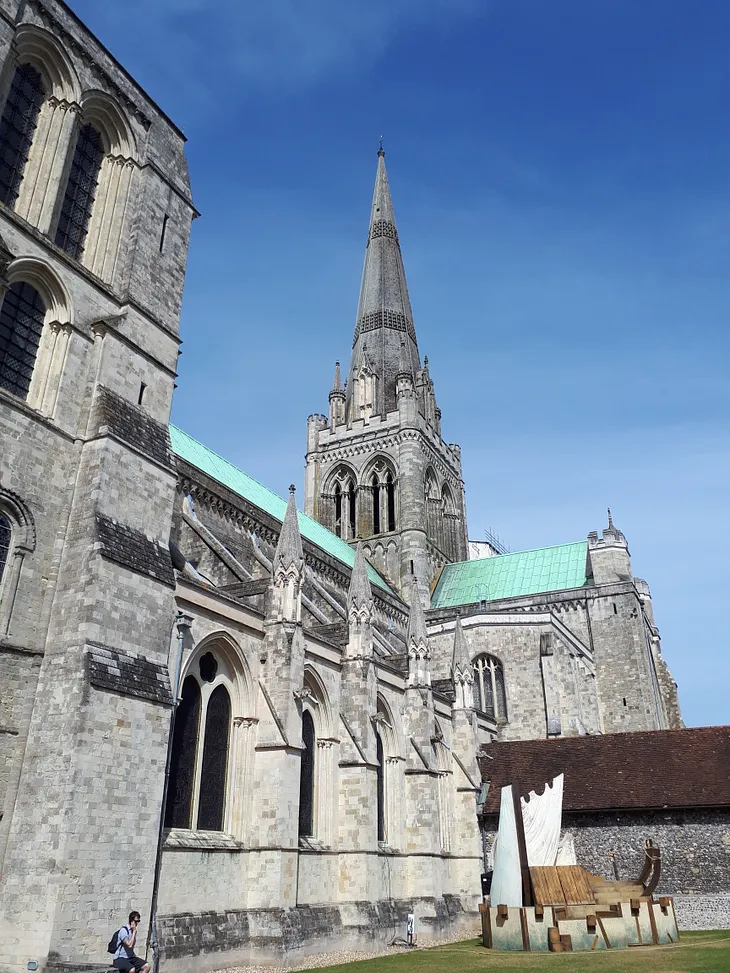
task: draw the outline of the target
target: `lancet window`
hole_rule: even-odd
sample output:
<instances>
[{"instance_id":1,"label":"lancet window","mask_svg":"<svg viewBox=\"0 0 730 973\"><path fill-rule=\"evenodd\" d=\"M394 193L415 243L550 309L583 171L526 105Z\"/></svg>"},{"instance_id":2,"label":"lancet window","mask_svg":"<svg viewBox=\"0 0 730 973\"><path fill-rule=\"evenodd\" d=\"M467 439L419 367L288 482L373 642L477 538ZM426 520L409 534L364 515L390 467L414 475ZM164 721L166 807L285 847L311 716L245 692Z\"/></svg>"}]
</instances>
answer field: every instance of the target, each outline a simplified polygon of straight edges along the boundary
<instances>
[{"instance_id":1,"label":"lancet window","mask_svg":"<svg viewBox=\"0 0 730 973\"><path fill-rule=\"evenodd\" d=\"M229 755L232 719L231 698L216 656L210 651L201 656L183 682L180 701L175 715L169 787L165 815L165 826L212 831L224 831L226 824Z\"/></svg>"},{"instance_id":2,"label":"lancet window","mask_svg":"<svg viewBox=\"0 0 730 973\"><path fill-rule=\"evenodd\" d=\"M0 122L0 201L9 207L13 207L18 196L38 121L38 117L46 94L40 73L31 65L27 63L21 65L15 70Z\"/></svg>"},{"instance_id":3,"label":"lancet window","mask_svg":"<svg viewBox=\"0 0 730 973\"><path fill-rule=\"evenodd\" d=\"M503 670L501 662L497 659L488 655L480 655L474 661L473 666L475 675L474 682L474 701L476 709L494 719L507 720L506 696Z\"/></svg>"},{"instance_id":4,"label":"lancet window","mask_svg":"<svg viewBox=\"0 0 730 973\"><path fill-rule=\"evenodd\" d=\"M433 472L429 470L426 475L425 484L425 491L427 522L427 533L430 540L440 548L442 548L443 523L441 494Z\"/></svg>"},{"instance_id":5,"label":"lancet window","mask_svg":"<svg viewBox=\"0 0 730 973\"><path fill-rule=\"evenodd\" d=\"M447 557L452 561L457 559L459 554L458 535L458 515L452 492L447 484L445 484L442 493L442 499L441 503L443 514L443 550Z\"/></svg>"},{"instance_id":6,"label":"lancet window","mask_svg":"<svg viewBox=\"0 0 730 973\"><path fill-rule=\"evenodd\" d=\"M8 287L0 309L0 387L22 398L27 397L43 329L46 307L38 291L26 282L16 281Z\"/></svg>"},{"instance_id":7,"label":"lancet window","mask_svg":"<svg viewBox=\"0 0 730 973\"><path fill-rule=\"evenodd\" d=\"M56 244L78 260L82 256L98 185L101 168L105 152L101 134L89 123L79 129L64 196L55 239Z\"/></svg>"},{"instance_id":8,"label":"lancet window","mask_svg":"<svg viewBox=\"0 0 730 973\"><path fill-rule=\"evenodd\" d=\"M1 585L10 550L12 541L12 528L10 520L0 512L0 583Z\"/></svg>"},{"instance_id":9,"label":"lancet window","mask_svg":"<svg viewBox=\"0 0 730 973\"><path fill-rule=\"evenodd\" d=\"M299 837L311 837L314 833L315 772L316 750L316 736L312 714L306 709L302 716L302 731L303 749L301 758L300 775L299 819L298 831Z\"/></svg>"},{"instance_id":10,"label":"lancet window","mask_svg":"<svg viewBox=\"0 0 730 973\"><path fill-rule=\"evenodd\" d=\"M376 731L377 787L377 838L378 842L384 842L386 839L386 817L385 794L385 760L383 743L380 733Z\"/></svg>"}]
</instances>

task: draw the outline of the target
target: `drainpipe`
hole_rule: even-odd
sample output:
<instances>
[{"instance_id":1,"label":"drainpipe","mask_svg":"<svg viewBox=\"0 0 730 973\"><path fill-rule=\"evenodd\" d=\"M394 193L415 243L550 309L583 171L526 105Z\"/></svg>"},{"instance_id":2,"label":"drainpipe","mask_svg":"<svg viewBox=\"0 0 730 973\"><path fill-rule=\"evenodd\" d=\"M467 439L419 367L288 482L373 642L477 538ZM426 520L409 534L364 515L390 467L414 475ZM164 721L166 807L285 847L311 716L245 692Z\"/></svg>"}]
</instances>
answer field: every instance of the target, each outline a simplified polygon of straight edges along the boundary
<instances>
[{"instance_id":1,"label":"drainpipe","mask_svg":"<svg viewBox=\"0 0 730 973\"><path fill-rule=\"evenodd\" d=\"M157 909L164 837L164 825L170 774L175 717L179 699L179 685L186 634L190 632L193 620L190 616L178 610L173 623L177 630L176 658L172 683L172 707L169 728L164 779L156 854L149 930L147 944L147 953L151 945L153 952L153 973L159 973L159 946L157 924Z\"/></svg>"}]
</instances>

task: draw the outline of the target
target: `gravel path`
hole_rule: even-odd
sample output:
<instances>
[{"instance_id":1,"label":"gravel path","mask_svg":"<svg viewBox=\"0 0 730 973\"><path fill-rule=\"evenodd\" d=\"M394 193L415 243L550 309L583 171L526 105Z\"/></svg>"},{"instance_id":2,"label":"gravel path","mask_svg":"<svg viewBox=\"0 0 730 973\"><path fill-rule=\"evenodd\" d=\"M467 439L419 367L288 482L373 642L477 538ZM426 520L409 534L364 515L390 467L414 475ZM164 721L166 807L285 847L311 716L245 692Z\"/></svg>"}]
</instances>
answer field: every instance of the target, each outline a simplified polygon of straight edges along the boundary
<instances>
[{"instance_id":1,"label":"gravel path","mask_svg":"<svg viewBox=\"0 0 730 973\"><path fill-rule=\"evenodd\" d=\"M372 950L343 950L302 957L298 964L287 966L251 966L229 967L217 973L294 973L294 971L322 968L364 960L370 959L381 956L393 955L406 951L406 947L399 945L389 947L373 945ZM467 937L462 933L449 937L431 941L413 949L426 949L454 942L462 941Z\"/></svg>"}]
</instances>

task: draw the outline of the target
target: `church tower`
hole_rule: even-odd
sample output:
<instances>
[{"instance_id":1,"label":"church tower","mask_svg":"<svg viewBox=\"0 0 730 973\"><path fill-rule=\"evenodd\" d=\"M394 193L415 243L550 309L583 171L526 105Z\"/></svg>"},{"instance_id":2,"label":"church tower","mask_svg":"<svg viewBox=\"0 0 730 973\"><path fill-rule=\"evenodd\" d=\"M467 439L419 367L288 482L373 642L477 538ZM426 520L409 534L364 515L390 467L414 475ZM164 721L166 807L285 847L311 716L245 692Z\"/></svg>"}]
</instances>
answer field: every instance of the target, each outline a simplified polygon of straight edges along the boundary
<instances>
[{"instance_id":1,"label":"church tower","mask_svg":"<svg viewBox=\"0 0 730 973\"><path fill-rule=\"evenodd\" d=\"M421 362L386 169L383 147L378 152L377 171L349 372L343 388L337 361L328 416L316 414L309 417L305 481L305 512L349 542L362 542L364 554L408 600L410 596L413 577L427 605L432 581L443 563L467 559L467 540L464 493L459 446L445 443L441 436L441 418L426 358Z\"/></svg>"}]
</instances>

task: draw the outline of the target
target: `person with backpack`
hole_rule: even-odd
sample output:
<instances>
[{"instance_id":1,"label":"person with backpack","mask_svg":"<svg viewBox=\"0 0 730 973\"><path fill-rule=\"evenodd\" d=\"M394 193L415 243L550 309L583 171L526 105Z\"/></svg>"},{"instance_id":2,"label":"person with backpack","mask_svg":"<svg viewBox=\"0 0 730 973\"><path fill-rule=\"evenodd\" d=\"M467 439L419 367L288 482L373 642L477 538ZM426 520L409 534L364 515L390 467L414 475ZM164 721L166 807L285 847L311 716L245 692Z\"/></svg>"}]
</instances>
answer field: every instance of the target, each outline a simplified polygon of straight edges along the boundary
<instances>
[{"instance_id":1,"label":"person with backpack","mask_svg":"<svg viewBox=\"0 0 730 973\"><path fill-rule=\"evenodd\" d=\"M122 927L116 932L109 945L108 951L113 953L113 966L122 973L150 973L150 965L148 961L135 955L134 950L138 926L141 918L139 912L133 911L129 914L128 925Z\"/></svg>"}]
</instances>

